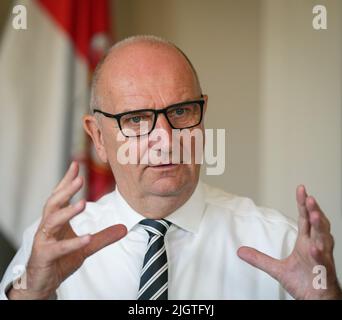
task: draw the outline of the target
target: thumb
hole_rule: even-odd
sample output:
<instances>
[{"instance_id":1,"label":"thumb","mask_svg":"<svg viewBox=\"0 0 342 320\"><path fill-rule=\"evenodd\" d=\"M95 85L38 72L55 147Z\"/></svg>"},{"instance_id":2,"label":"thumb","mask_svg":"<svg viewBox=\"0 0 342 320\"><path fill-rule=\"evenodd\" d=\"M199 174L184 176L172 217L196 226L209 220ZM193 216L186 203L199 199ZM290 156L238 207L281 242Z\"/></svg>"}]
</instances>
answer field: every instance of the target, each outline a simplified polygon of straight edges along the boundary
<instances>
[{"instance_id":1,"label":"thumb","mask_svg":"<svg viewBox=\"0 0 342 320\"><path fill-rule=\"evenodd\" d=\"M238 249L237 254L241 259L255 267L265 272L275 279L279 280L281 273L282 266L281 261L273 258L253 248L243 246Z\"/></svg>"},{"instance_id":2,"label":"thumb","mask_svg":"<svg viewBox=\"0 0 342 320\"><path fill-rule=\"evenodd\" d=\"M115 242L120 240L122 238L127 234L127 229L124 225L120 224L119 224L112 226L105 229L91 236L91 240L89 244L84 248L85 257L87 257L91 255L105 247Z\"/></svg>"}]
</instances>

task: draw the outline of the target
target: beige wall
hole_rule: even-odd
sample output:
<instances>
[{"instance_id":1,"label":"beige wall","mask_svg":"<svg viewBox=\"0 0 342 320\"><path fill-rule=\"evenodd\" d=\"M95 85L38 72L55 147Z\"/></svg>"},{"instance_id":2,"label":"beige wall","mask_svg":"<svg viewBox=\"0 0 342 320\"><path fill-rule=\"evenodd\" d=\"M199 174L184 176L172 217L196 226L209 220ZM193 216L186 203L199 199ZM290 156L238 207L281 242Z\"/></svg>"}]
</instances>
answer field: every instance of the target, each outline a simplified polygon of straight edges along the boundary
<instances>
[{"instance_id":1,"label":"beige wall","mask_svg":"<svg viewBox=\"0 0 342 320\"><path fill-rule=\"evenodd\" d=\"M260 67L261 71L260 86L261 103L260 116L260 181L260 191L258 201L263 204L280 209L285 213L294 217L297 215L294 188L297 184L304 183L307 187L309 192L318 198L322 207L330 218L336 242L335 255L337 259L339 274L342 279L342 217L341 198L342 192L341 151L342 103L341 99L342 79L342 2L338 0L325 1L267 0L262 2L261 55ZM312 7L317 3L326 5L328 12L328 30L315 31L312 27Z\"/></svg>"},{"instance_id":2,"label":"beige wall","mask_svg":"<svg viewBox=\"0 0 342 320\"><path fill-rule=\"evenodd\" d=\"M280 0L240 1L218 0L116 0L116 5L113 9L116 19L115 31L118 39L135 34L156 34L175 42L187 53L198 70L204 91L209 95L209 107L206 123L209 128L227 128L226 148L227 152L226 171L222 176L202 177L206 181L228 191L251 197L260 205L273 207L296 219L295 187L301 183L306 184L309 192L316 195L331 221L336 242L335 254L340 278L342 279L342 219L341 196L342 191L341 152L341 113L342 7L342 1ZM312 9L315 4L325 4L328 11L328 31L315 31L312 27Z\"/></svg>"}]
</instances>

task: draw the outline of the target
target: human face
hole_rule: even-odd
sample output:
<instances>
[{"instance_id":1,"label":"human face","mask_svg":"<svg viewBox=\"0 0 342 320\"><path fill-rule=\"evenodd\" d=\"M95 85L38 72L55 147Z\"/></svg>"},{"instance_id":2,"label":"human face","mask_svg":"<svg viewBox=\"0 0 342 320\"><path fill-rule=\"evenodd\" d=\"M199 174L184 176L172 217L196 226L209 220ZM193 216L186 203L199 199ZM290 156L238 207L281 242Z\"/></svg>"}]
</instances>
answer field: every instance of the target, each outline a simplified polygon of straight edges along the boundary
<instances>
[{"instance_id":1,"label":"human face","mask_svg":"<svg viewBox=\"0 0 342 320\"><path fill-rule=\"evenodd\" d=\"M146 108L158 110L179 102L200 99L201 93L191 68L181 54L173 48L162 46L153 46L144 44L124 47L107 59L99 80L99 94L102 98L102 110L114 114ZM192 160L190 164L179 163L175 164L166 163L161 165L149 164L123 164L118 161L117 153L123 144L141 142L139 156L140 160L146 153L167 154L172 159L172 129L166 118L162 114L158 116L155 128L163 131L167 134L160 143L148 141L149 136L141 137L137 140L123 137L114 119L100 117L103 142L106 156L114 174L119 191L127 197L140 198L152 196L163 197L188 197L196 187L199 175L200 165L195 163L195 142L193 138L190 147ZM203 133L203 122L196 127ZM183 140L180 140L180 147L183 148ZM168 148L160 148L161 145L168 145Z\"/></svg>"}]
</instances>

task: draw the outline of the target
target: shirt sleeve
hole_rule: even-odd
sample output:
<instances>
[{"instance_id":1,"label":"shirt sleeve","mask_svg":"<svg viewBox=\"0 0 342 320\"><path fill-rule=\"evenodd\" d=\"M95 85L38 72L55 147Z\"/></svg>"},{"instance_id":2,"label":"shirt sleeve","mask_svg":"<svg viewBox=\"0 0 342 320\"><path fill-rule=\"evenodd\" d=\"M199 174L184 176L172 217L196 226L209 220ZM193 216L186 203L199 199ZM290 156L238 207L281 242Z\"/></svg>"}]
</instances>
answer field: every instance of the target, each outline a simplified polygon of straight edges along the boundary
<instances>
[{"instance_id":1,"label":"shirt sleeve","mask_svg":"<svg viewBox=\"0 0 342 320\"><path fill-rule=\"evenodd\" d=\"M8 267L1 281L0 286L0 300L8 300L6 293L15 280L19 279L25 272L27 263L29 259L32 249L33 240L40 221L40 218L24 232L21 246L12 260ZM25 287L25 278L23 277L18 285Z\"/></svg>"}]
</instances>

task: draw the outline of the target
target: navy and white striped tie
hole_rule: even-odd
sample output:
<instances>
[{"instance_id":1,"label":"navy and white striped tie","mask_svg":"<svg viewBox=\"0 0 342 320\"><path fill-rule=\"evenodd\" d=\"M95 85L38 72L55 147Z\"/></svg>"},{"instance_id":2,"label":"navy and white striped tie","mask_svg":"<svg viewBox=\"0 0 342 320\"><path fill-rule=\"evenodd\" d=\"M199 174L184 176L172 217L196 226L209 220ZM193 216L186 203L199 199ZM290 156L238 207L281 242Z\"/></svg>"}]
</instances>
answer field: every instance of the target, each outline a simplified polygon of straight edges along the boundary
<instances>
[{"instance_id":1,"label":"navy and white striped tie","mask_svg":"<svg viewBox=\"0 0 342 320\"><path fill-rule=\"evenodd\" d=\"M165 220L158 220L146 219L139 222L149 234L149 239L141 273L140 283L138 295L138 300L168 300L168 272L167 255L164 242L164 237L171 224L171 223Z\"/></svg>"}]
</instances>

